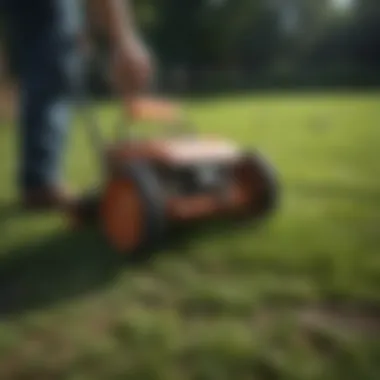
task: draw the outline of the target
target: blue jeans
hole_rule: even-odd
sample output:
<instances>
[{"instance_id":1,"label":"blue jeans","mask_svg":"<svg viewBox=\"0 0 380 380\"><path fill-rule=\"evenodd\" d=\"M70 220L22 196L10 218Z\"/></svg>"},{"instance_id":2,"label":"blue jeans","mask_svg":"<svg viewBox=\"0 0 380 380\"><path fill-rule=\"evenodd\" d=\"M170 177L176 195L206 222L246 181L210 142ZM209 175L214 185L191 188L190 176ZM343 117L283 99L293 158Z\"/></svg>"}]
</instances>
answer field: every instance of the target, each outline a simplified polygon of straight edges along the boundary
<instances>
[{"instance_id":1,"label":"blue jeans","mask_svg":"<svg viewBox=\"0 0 380 380\"><path fill-rule=\"evenodd\" d=\"M68 130L70 125L76 85L81 84L82 74L82 58L79 43L79 38L83 29L81 0L6 0L9 19L15 50L18 58L20 79L20 111L19 115L20 143L19 184L24 189L54 185L60 182L62 177L63 155Z\"/></svg>"}]
</instances>

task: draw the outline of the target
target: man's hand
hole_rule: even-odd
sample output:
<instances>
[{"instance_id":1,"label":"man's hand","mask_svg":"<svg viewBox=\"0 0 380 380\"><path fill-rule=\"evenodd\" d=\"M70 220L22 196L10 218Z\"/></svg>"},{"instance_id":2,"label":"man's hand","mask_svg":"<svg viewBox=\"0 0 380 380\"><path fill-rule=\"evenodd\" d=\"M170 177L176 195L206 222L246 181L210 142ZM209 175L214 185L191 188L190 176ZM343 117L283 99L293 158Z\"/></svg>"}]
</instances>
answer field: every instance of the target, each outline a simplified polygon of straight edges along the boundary
<instances>
[{"instance_id":1,"label":"man's hand","mask_svg":"<svg viewBox=\"0 0 380 380\"><path fill-rule=\"evenodd\" d=\"M151 81L153 74L153 65L149 51L147 49L141 40L135 36L128 36L123 40L115 44L113 48L110 65L110 74L113 85L118 92L125 96L132 96L138 94L147 89Z\"/></svg>"},{"instance_id":2,"label":"man's hand","mask_svg":"<svg viewBox=\"0 0 380 380\"><path fill-rule=\"evenodd\" d=\"M125 96L133 96L145 90L150 83L153 72L153 66L149 52L139 37L134 21L133 13L128 0L89 0L90 7L96 16L94 18L98 20L98 24L106 33L109 39L111 50L111 62L110 73L112 81L119 93Z\"/></svg>"}]
</instances>

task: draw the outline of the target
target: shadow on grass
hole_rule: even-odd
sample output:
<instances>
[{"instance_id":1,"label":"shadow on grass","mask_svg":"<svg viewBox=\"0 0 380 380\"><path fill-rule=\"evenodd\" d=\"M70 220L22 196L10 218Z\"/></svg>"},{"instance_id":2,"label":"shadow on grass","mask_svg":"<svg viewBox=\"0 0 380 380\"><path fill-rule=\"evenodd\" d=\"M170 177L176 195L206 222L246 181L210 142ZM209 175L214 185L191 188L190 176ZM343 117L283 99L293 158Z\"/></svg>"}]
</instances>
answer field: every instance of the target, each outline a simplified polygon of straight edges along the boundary
<instances>
[{"instance_id":1,"label":"shadow on grass","mask_svg":"<svg viewBox=\"0 0 380 380\"><path fill-rule=\"evenodd\" d=\"M109 254L109 250L92 229L79 232L72 232L52 237L36 245L23 246L7 253L0 258L0 317L20 313L26 310L40 308L59 301L85 293L93 291L104 286L112 280L120 269L121 259L116 255Z\"/></svg>"},{"instance_id":2,"label":"shadow on grass","mask_svg":"<svg viewBox=\"0 0 380 380\"><path fill-rule=\"evenodd\" d=\"M172 252L180 251L188 242L201 236L221 233L221 229L231 229L229 222L223 221L207 222L178 228L173 232L169 233L167 239L160 247L140 255L135 260L129 260L111 250L94 227L79 231L67 231L50 237L36 244L23 245L7 252L0 257L0 318L4 318L27 311L43 308L74 297L95 292L111 284L121 270L132 270L137 266L148 266L151 258L156 258L160 251L170 248ZM20 214L18 210L11 206L1 210L0 225L9 217L14 217Z\"/></svg>"}]
</instances>

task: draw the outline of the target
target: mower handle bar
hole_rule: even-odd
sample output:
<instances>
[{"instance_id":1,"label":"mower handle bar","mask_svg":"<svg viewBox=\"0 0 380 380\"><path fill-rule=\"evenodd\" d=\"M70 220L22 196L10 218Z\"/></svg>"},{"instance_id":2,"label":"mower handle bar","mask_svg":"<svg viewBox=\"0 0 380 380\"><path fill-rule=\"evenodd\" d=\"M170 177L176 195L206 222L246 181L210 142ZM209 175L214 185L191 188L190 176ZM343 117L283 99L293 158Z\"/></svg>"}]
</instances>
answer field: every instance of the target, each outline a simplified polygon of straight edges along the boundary
<instances>
[{"instance_id":1,"label":"mower handle bar","mask_svg":"<svg viewBox=\"0 0 380 380\"><path fill-rule=\"evenodd\" d=\"M114 125L115 135L114 140L115 142L128 140L132 140L132 133L128 133L133 123L140 122L162 124L166 124L166 130L170 132L170 135L194 135L195 129L192 124L185 119L179 107L174 104L162 99L151 97L138 97L131 99L121 99L120 114L117 118ZM105 159L105 151L106 143L104 137L102 136L100 124L93 109L93 105L85 95L78 99L79 106L87 132L103 166Z\"/></svg>"},{"instance_id":2,"label":"mower handle bar","mask_svg":"<svg viewBox=\"0 0 380 380\"><path fill-rule=\"evenodd\" d=\"M151 96L152 97L143 96L127 97L123 96L121 100L120 108L121 112L115 123L115 142L127 139L131 139L132 135L126 133L133 123L140 121L143 122L166 124L171 127L170 130L171 134L181 134L194 135L195 129L193 125L185 118L183 113L177 105L166 100ZM77 82L75 91L77 106L82 116L85 127L98 156L100 163L105 171L107 165L105 157L106 144L101 132L101 127L93 109L93 105L87 92L87 74L82 79ZM84 61L86 67L92 55L92 54L86 54Z\"/></svg>"}]
</instances>

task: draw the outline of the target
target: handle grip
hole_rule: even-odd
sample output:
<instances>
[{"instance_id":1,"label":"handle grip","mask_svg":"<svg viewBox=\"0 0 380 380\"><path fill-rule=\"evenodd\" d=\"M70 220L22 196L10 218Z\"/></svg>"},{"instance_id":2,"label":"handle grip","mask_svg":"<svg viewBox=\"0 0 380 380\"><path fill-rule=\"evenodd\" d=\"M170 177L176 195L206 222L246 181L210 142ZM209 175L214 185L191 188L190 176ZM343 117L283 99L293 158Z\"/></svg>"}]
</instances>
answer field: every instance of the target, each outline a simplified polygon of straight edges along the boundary
<instances>
[{"instance_id":1,"label":"handle grip","mask_svg":"<svg viewBox=\"0 0 380 380\"><path fill-rule=\"evenodd\" d=\"M125 100L126 108L131 120L135 122L147 122L170 123L170 124L177 123L181 123L183 120L182 110L175 104L166 100L152 97L137 97L139 98L127 99Z\"/></svg>"}]
</instances>

